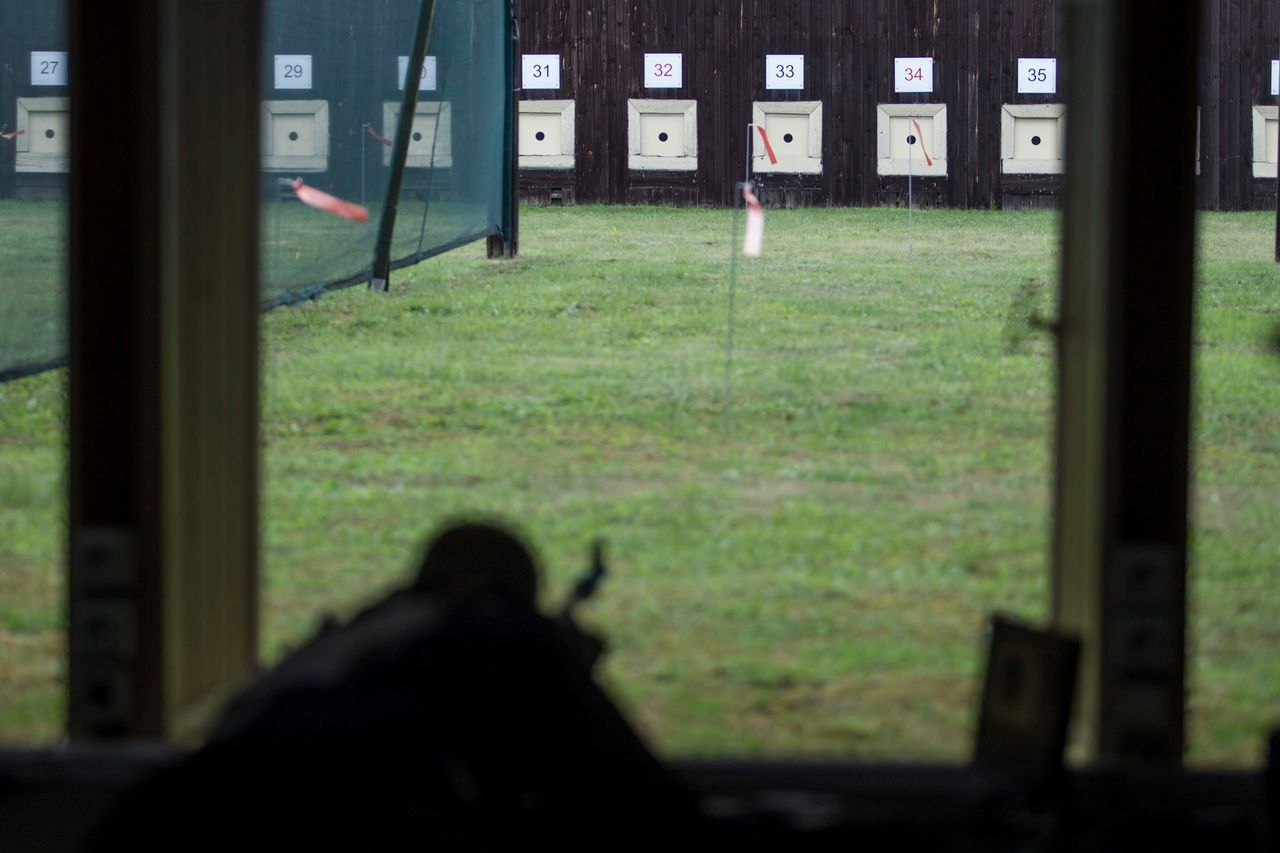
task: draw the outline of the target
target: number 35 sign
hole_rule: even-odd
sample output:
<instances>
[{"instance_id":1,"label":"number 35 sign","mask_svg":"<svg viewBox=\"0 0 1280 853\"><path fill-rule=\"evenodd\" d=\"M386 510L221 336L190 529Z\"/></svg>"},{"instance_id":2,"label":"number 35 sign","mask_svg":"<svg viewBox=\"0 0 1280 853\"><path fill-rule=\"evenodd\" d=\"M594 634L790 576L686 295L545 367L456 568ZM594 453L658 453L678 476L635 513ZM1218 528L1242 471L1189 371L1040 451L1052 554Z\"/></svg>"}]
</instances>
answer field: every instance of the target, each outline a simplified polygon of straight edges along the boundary
<instances>
[{"instance_id":1,"label":"number 35 sign","mask_svg":"<svg viewBox=\"0 0 1280 853\"><path fill-rule=\"evenodd\" d=\"M902 93L931 93L933 89L934 71L932 58L928 57L902 58L895 58L895 92Z\"/></svg>"},{"instance_id":2,"label":"number 35 sign","mask_svg":"<svg viewBox=\"0 0 1280 853\"><path fill-rule=\"evenodd\" d=\"M1056 59L1048 58L1019 58L1017 63L1018 89L1019 94L1051 94L1056 93Z\"/></svg>"}]
</instances>

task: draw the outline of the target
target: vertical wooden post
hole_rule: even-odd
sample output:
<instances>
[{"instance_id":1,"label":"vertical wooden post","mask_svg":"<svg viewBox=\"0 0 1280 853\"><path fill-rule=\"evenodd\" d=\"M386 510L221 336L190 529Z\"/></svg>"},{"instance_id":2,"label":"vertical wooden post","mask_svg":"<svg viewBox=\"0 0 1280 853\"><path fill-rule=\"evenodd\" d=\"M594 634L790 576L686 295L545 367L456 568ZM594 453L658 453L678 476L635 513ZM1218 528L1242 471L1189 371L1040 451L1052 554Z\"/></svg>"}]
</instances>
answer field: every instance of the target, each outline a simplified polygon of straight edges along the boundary
<instances>
[{"instance_id":1,"label":"vertical wooden post","mask_svg":"<svg viewBox=\"0 0 1280 853\"><path fill-rule=\"evenodd\" d=\"M1186 567L1192 312L1195 227L1193 161L1199 4L1196 0L1172 0L1156 10L1135 0L1069 0L1067 7L1069 114L1068 160L1064 231L1057 440L1056 520L1054 538L1054 616L1058 628L1078 634L1083 641L1080 718L1086 751L1097 760L1177 766L1183 750ZM1151 75L1154 64L1170 69L1168 75Z\"/></svg>"},{"instance_id":2,"label":"vertical wooden post","mask_svg":"<svg viewBox=\"0 0 1280 853\"><path fill-rule=\"evenodd\" d=\"M518 143L519 99L521 89L519 31L519 0L510 0L508 29L510 42L507 63L507 98L504 106L506 118L504 140L504 188L507 194L503 206L503 234L489 237L487 241L487 256L491 259L512 259L518 255L519 209L519 147Z\"/></svg>"},{"instance_id":3,"label":"vertical wooden post","mask_svg":"<svg viewBox=\"0 0 1280 853\"><path fill-rule=\"evenodd\" d=\"M73 111L70 250L69 509L69 733L77 740L129 737L182 738L195 733L206 712L257 665L257 341L258 117L261 0L123 0L112 4L72 0L71 29Z\"/></svg>"}]
</instances>

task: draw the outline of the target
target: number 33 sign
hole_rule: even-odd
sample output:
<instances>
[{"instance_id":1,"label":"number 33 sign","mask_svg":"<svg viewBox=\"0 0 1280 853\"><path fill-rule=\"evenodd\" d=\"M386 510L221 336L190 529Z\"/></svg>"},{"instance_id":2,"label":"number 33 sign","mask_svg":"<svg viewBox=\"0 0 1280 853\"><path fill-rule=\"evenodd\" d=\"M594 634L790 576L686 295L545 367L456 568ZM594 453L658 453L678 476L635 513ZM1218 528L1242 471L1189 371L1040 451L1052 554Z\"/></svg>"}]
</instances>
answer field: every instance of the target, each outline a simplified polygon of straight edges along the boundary
<instances>
[{"instance_id":1,"label":"number 33 sign","mask_svg":"<svg viewBox=\"0 0 1280 853\"><path fill-rule=\"evenodd\" d=\"M766 55L766 89L791 90L804 90L804 77L805 55Z\"/></svg>"},{"instance_id":2,"label":"number 33 sign","mask_svg":"<svg viewBox=\"0 0 1280 853\"><path fill-rule=\"evenodd\" d=\"M644 60L644 87L649 88L681 88L683 84L683 74L682 53L646 53Z\"/></svg>"},{"instance_id":3,"label":"number 33 sign","mask_svg":"<svg viewBox=\"0 0 1280 853\"><path fill-rule=\"evenodd\" d=\"M933 65L933 59L928 57L917 57L913 58L895 58L895 92L902 93L931 93L933 89L934 70Z\"/></svg>"}]
</instances>

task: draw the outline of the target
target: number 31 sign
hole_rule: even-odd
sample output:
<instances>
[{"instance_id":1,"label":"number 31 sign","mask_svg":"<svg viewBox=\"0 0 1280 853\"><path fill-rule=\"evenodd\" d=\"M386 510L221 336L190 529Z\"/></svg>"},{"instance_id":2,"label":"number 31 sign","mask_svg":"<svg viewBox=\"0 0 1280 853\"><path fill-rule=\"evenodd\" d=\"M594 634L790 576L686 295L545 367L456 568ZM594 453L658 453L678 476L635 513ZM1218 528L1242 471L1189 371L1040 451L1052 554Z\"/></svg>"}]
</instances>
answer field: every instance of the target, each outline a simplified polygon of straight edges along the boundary
<instances>
[{"instance_id":1,"label":"number 31 sign","mask_svg":"<svg viewBox=\"0 0 1280 853\"><path fill-rule=\"evenodd\" d=\"M902 93L931 93L933 89L934 70L932 57L895 58L895 92Z\"/></svg>"}]
</instances>

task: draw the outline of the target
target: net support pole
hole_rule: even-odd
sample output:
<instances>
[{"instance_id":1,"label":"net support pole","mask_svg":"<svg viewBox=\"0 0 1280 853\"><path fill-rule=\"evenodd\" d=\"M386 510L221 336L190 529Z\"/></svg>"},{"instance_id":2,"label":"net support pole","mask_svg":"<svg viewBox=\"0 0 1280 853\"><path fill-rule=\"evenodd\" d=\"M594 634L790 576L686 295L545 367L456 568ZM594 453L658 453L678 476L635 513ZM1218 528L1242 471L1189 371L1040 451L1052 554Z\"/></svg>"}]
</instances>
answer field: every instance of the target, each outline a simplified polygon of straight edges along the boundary
<instances>
[{"instance_id":1,"label":"net support pole","mask_svg":"<svg viewBox=\"0 0 1280 853\"><path fill-rule=\"evenodd\" d=\"M518 203L519 197L518 132L520 77L519 79L520 56L518 20L519 0L510 0L508 5L507 34L509 49L506 53L506 81L504 111L502 234L488 237L487 250L489 259L511 259L518 255Z\"/></svg>"},{"instance_id":2,"label":"net support pole","mask_svg":"<svg viewBox=\"0 0 1280 853\"><path fill-rule=\"evenodd\" d=\"M406 71L399 116L392 148L390 176L382 215L379 224L369 289L378 292L386 292L389 287L391 255L399 199L417 102L420 91L421 71L430 37L437 0L423 0Z\"/></svg>"}]
</instances>

